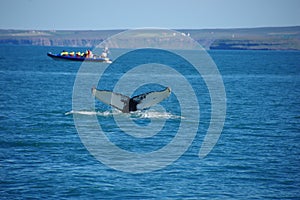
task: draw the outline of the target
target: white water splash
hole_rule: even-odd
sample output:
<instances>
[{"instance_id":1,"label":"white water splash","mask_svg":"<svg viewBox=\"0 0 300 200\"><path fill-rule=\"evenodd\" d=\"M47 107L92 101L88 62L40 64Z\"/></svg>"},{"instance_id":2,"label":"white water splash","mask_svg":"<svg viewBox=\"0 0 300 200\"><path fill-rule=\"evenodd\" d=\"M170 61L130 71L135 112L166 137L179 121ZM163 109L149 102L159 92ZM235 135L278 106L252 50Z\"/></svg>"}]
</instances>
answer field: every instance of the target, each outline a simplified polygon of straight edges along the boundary
<instances>
[{"instance_id":1,"label":"white water splash","mask_svg":"<svg viewBox=\"0 0 300 200\"><path fill-rule=\"evenodd\" d=\"M152 110L134 111L136 112L126 113L122 113L122 112L118 110L106 111L90 111L86 110L78 111L71 110L71 111L65 113L65 115L71 115L75 114L84 115L95 115L99 116L108 117L116 115L133 118L148 119L183 119L184 117L172 114L173 113L165 112L161 112Z\"/></svg>"}]
</instances>

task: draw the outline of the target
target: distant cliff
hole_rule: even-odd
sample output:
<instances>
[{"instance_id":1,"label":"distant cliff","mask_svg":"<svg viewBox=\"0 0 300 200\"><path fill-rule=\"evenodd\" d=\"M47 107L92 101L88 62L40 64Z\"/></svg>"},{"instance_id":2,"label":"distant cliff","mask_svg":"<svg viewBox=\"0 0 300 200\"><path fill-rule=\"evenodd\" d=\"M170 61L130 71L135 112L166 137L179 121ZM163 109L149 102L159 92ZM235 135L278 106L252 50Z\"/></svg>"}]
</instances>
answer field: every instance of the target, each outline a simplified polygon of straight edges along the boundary
<instances>
[{"instance_id":1,"label":"distant cliff","mask_svg":"<svg viewBox=\"0 0 300 200\"><path fill-rule=\"evenodd\" d=\"M205 49L218 49L257 50L300 50L300 26L294 27L279 27L232 29L183 29L178 31L192 38L200 43ZM124 30L110 30L88 31L54 31L24 30L2 30L0 32L0 45L25 45L48 46L92 47L97 45L107 38Z\"/></svg>"},{"instance_id":2,"label":"distant cliff","mask_svg":"<svg viewBox=\"0 0 300 200\"><path fill-rule=\"evenodd\" d=\"M72 39L61 39L42 37L37 38L33 37L31 38L5 38L0 40L0 45L25 45L44 46L61 46L80 47L91 47L96 45L102 42L105 39L78 39L80 38Z\"/></svg>"},{"instance_id":3,"label":"distant cliff","mask_svg":"<svg viewBox=\"0 0 300 200\"><path fill-rule=\"evenodd\" d=\"M121 31L45 31L29 30L31 31L25 30L5 30L1 29L0 32L0 45L24 45L47 46L66 46L91 47L101 43L104 39Z\"/></svg>"}]
</instances>

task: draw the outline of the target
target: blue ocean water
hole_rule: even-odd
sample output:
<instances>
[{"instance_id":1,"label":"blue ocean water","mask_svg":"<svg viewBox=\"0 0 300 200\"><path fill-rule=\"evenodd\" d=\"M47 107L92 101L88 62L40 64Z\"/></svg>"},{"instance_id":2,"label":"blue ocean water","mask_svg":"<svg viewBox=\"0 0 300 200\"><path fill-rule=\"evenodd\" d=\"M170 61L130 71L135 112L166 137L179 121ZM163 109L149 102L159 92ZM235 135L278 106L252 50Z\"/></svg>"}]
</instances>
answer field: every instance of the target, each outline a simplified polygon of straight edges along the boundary
<instances>
[{"instance_id":1,"label":"blue ocean water","mask_svg":"<svg viewBox=\"0 0 300 200\"><path fill-rule=\"evenodd\" d=\"M209 155L202 159L198 158L198 152L209 124L210 115L209 94L203 82L199 83L201 96L201 122L198 133L188 150L177 160L165 168L148 173L134 174L115 170L100 162L92 156L81 141L74 124L72 109L72 97L74 82L81 64L74 62L60 62L52 60L46 56L47 51L58 52L63 48L53 47L38 47L0 46L0 193L1 199L24 199L28 198L67 199L71 198L80 199L155 199L182 199L186 198L205 199L300 199L300 193L300 52L294 51L208 51L218 68L223 78L227 100L227 113L224 128L218 142ZM166 126L167 135L159 135L145 142L128 138L124 139L120 130L114 130L108 136L110 140L128 150L145 152L159 149L174 137L174 126ZM109 129L111 114L110 108L97 102L98 111L86 114L96 115L103 128ZM167 122L177 124L179 112L172 113L172 106L164 113L159 113L163 118L167 115ZM137 118L136 123L146 127L149 122L145 112L132 116ZM161 105L171 105L176 99L173 95ZM106 80L103 87L109 87L110 83ZM139 92L146 89L141 87Z\"/></svg>"}]
</instances>

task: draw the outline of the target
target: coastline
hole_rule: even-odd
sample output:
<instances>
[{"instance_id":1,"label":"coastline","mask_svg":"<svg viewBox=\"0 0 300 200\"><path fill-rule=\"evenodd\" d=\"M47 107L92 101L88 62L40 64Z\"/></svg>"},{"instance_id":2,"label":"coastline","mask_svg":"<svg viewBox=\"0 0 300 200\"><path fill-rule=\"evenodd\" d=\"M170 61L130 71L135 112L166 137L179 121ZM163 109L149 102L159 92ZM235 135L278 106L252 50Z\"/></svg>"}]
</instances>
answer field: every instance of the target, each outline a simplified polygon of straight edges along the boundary
<instances>
[{"instance_id":1,"label":"coastline","mask_svg":"<svg viewBox=\"0 0 300 200\"><path fill-rule=\"evenodd\" d=\"M273 27L251 28L218 29L177 29L177 31L186 36L192 38L201 44L206 50L300 50L300 26L294 26L290 27ZM0 29L0 45L17 45L40 46L58 46L81 47L94 47L109 37L126 30L16 30Z\"/></svg>"}]
</instances>

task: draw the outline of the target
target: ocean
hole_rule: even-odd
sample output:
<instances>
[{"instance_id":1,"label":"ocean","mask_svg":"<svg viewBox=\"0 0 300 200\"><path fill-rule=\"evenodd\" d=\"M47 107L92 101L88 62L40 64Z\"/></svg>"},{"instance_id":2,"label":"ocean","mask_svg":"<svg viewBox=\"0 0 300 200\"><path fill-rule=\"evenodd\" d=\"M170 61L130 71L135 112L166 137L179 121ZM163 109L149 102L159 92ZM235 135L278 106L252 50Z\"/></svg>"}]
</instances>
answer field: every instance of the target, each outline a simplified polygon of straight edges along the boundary
<instances>
[{"instance_id":1,"label":"ocean","mask_svg":"<svg viewBox=\"0 0 300 200\"><path fill-rule=\"evenodd\" d=\"M193 71L188 71L182 66L179 71L186 76L191 84L197 85L196 97L200 110L200 122L187 119L194 108L190 92L183 90L180 94L183 102L191 102L191 105L180 104L180 99L176 97L176 88L169 97L158 106L145 111L128 114L123 114L97 101L90 94L86 108L74 111L74 87L82 63L55 61L45 55L48 51L59 52L65 48L59 47L12 46L0 46L0 195L0 199L186 199L300 199L300 51L255 51L223 50L207 51L218 68L223 81L226 94L226 113L224 126L217 142L207 156L199 158L199 151L210 123L212 107L210 103L210 92L203 81L196 77ZM101 153L98 158L84 142L87 135L80 134L80 130L91 130L90 118L96 119L109 141L125 151L134 153L142 156L159 150L171 143L180 129L181 123L185 118L190 125L181 130L188 135L194 125L199 125L194 137L187 148L175 159L168 163L158 163L159 168L143 172L143 166L149 164L151 169L153 162L147 163L148 159L142 159L143 163L132 165L128 157L114 155L120 165L108 165L110 155L106 146L96 146ZM139 59L149 59L146 54L124 63L120 63L110 70L105 71L105 76L95 86L102 89L111 90L118 80L126 73L127 67L139 63ZM154 83L136 88L132 95L154 90L162 89L162 84L156 84L153 78ZM161 133L146 136L136 134L136 130L147 130L156 128L163 125ZM103 68L104 64L92 63L93 67ZM86 126L80 129L78 118ZM142 80L146 78L144 74L136 77ZM85 50L81 48L70 48L76 51ZM125 134L126 130L132 131L131 135ZM118 123L122 125L124 129L117 127Z\"/></svg>"}]
</instances>

